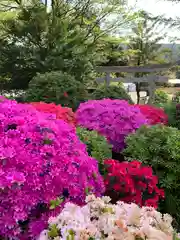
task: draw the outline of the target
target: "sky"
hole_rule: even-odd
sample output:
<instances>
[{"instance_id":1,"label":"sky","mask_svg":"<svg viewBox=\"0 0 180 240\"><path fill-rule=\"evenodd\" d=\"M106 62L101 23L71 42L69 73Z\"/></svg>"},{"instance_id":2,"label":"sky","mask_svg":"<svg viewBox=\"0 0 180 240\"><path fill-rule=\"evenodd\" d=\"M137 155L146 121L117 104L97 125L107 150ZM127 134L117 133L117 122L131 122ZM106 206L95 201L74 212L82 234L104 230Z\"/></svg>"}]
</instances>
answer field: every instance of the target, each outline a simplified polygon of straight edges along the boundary
<instances>
[{"instance_id":1,"label":"sky","mask_svg":"<svg viewBox=\"0 0 180 240\"><path fill-rule=\"evenodd\" d=\"M137 8L142 8L147 11L152 13L153 14L157 15L159 14L163 14L167 16L168 17L173 17L180 16L180 4L172 3L171 1L161 0L128 0L128 3L132 6L136 5Z\"/></svg>"},{"instance_id":2,"label":"sky","mask_svg":"<svg viewBox=\"0 0 180 240\"><path fill-rule=\"evenodd\" d=\"M173 18L180 17L180 3L178 4L166 1L160 0L128 0L128 2L130 6L134 6L137 9L142 9L153 14L154 15L164 15L164 16ZM180 39L180 29L179 30L169 30L168 33L169 37L176 37ZM163 42L164 42L168 43L169 41L167 37ZM180 40L175 42L180 43Z\"/></svg>"},{"instance_id":3,"label":"sky","mask_svg":"<svg viewBox=\"0 0 180 240\"><path fill-rule=\"evenodd\" d=\"M175 3L170 2L172 1L162 0L128 0L128 4L136 9L136 10L141 9L145 10L145 11L149 12L154 15L164 15L164 16L173 18L180 17L180 2L179 4ZM168 37L162 41L160 42L165 43L169 43L171 38L173 38L175 37L179 39L173 42L180 43L180 30L174 30L170 29L172 30L168 30ZM48 0L49 5L51 1L52 0ZM41 0L43 1L45 0Z\"/></svg>"}]
</instances>

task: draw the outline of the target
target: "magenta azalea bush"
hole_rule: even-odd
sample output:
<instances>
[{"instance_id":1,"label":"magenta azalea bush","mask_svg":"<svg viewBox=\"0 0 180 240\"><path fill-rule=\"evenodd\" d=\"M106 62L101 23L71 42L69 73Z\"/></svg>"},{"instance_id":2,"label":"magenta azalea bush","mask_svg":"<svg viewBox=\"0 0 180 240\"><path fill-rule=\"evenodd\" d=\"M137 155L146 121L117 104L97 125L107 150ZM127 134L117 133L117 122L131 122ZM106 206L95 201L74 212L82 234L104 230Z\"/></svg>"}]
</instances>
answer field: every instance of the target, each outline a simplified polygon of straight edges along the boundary
<instances>
[{"instance_id":1,"label":"magenta azalea bush","mask_svg":"<svg viewBox=\"0 0 180 240\"><path fill-rule=\"evenodd\" d=\"M117 152L121 151L125 145L124 140L127 135L134 132L142 125L147 123L147 121L143 114L140 111L138 107L128 104L128 102L123 100L118 100L105 99L101 100L90 100L84 103L81 103L76 113L77 122L81 126L86 128L90 130L97 130L100 134L104 135L113 146L113 150Z\"/></svg>"},{"instance_id":2,"label":"magenta azalea bush","mask_svg":"<svg viewBox=\"0 0 180 240\"><path fill-rule=\"evenodd\" d=\"M31 106L26 104L18 104L17 102L8 100L1 97L0 100L0 239L35 239L46 226L48 218L57 214L65 203L69 201L80 205L84 203L87 193L90 192L100 196L104 190L104 187L102 179L98 172L98 165L96 160L88 156L85 145L80 142L73 129L68 124L61 120L55 120L53 115L44 114L37 111Z\"/></svg>"}]
</instances>

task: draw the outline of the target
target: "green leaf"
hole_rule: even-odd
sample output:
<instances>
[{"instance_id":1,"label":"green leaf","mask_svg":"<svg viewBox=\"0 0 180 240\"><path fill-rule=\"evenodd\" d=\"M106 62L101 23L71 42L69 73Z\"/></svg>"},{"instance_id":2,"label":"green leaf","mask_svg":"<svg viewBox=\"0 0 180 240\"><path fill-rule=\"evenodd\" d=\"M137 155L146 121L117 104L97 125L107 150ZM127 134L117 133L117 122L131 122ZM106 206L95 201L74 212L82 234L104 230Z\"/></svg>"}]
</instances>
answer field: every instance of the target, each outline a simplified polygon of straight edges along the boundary
<instances>
[{"instance_id":1,"label":"green leaf","mask_svg":"<svg viewBox=\"0 0 180 240\"><path fill-rule=\"evenodd\" d=\"M69 235L67 236L67 240L74 240L75 238L75 233L73 229L70 229L69 231Z\"/></svg>"},{"instance_id":2,"label":"green leaf","mask_svg":"<svg viewBox=\"0 0 180 240\"><path fill-rule=\"evenodd\" d=\"M43 142L44 145L51 145L53 141L50 139L44 139Z\"/></svg>"},{"instance_id":3,"label":"green leaf","mask_svg":"<svg viewBox=\"0 0 180 240\"><path fill-rule=\"evenodd\" d=\"M83 22L87 25L89 25L93 22L92 21L87 19L88 18L83 18Z\"/></svg>"},{"instance_id":4,"label":"green leaf","mask_svg":"<svg viewBox=\"0 0 180 240\"><path fill-rule=\"evenodd\" d=\"M86 195L90 194L89 193L89 187L86 187L85 190Z\"/></svg>"},{"instance_id":5,"label":"green leaf","mask_svg":"<svg viewBox=\"0 0 180 240\"><path fill-rule=\"evenodd\" d=\"M48 233L48 237L53 238L60 236L59 235L59 231L56 225L54 224L50 226Z\"/></svg>"},{"instance_id":6,"label":"green leaf","mask_svg":"<svg viewBox=\"0 0 180 240\"><path fill-rule=\"evenodd\" d=\"M52 200L50 202L50 209L52 210L59 206L64 200L64 198L62 197L60 198L56 198L58 199Z\"/></svg>"}]
</instances>

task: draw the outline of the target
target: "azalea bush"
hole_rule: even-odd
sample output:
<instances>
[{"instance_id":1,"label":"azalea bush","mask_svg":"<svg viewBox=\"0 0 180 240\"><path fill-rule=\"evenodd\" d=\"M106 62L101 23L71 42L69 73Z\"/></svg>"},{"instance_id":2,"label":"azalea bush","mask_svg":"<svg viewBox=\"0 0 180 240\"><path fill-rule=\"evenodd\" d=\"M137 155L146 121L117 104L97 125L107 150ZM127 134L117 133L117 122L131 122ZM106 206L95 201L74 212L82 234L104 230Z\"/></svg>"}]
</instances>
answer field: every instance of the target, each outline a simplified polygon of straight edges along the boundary
<instances>
[{"instance_id":1,"label":"azalea bush","mask_svg":"<svg viewBox=\"0 0 180 240\"><path fill-rule=\"evenodd\" d=\"M81 207L71 203L67 203L61 213L57 217L49 218L49 228L42 232L38 240L46 240L57 239L62 240L66 239L83 240L99 240L97 239L111 240L171 240L174 233L173 228L171 224L172 220L171 216L167 214L162 215L153 208L147 207L140 208L135 203L128 204L123 202L119 202L115 205L110 203L110 197L95 198L93 195L89 195L86 200L87 202L86 206Z\"/></svg>"},{"instance_id":2,"label":"azalea bush","mask_svg":"<svg viewBox=\"0 0 180 240\"><path fill-rule=\"evenodd\" d=\"M98 100L106 98L112 99L116 99L125 100L132 104L133 102L130 96L122 86L117 86L111 85L107 87L107 86L103 84L103 85L98 86L94 92L93 91L92 97L93 99Z\"/></svg>"},{"instance_id":3,"label":"azalea bush","mask_svg":"<svg viewBox=\"0 0 180 240\"><path fill-rule=\"evenodd\" d=\"M129 135L126 139L127 148L124 150L124 154L127 158L132 159L137 159L143 163L152 167L154 173L158 176L159 180L159 186L165 190L165 201L161 203L160 207L163 212L167 211L169 213L176 218L179 223L180 217L180 184L179 186L180 179L180 132L175 128L165 126L161 125L153 125L155 126L148 127L144 126L137 130L136 133Z\"/></svg>"},{"instance_id":4,"label":"azalea bush","mask_svg":"<svg viewBox=\"0 0 180 240\"><path fill-rule=\"evenodd\" d=\"M154 106L148 105L135 105L138 106L143 115L148 119L148 122L150 125L161 124L167 125L168 123L168 116L167 116L162 108L158 108Z\"/></svg>"},{"instance_id":5,"label":"azalea bush","mask_svg":"<svg viewBox=\"0 0 180 240\"><path fill-rule=\"evenodd\" d=\"M26 96L26 101L31 102L38 102L42 101L47 103L51 103L53 102L57 104L61 104L63 106L72 108L73 110L77 108L80 102L85 101L87 98L87 91L86 91L83 83L79 81L76 80L73 76L68 74L69 73L58 71L54 71L52 72L47 72L43 74L38 74L30 81L28 91L27 89Z\"/></svg>"},{"instance_id":6,"label":"azalea bush","mask_svg":"<svg viewBox=\"0 0 180 240\"><path fill-rule=\"evenodd\" d=\"M34 107L39 111L52 114L55 114L56 118L56 119L60 119L63 120L68 123L72 125L75 125L75 117L73 112L71 108L63 107L61 105L57 105L53 103L49 103L39 102L35 102L30 104L34 105L32 106Z\"/></svg>"},{"instance_id":7,"label":"azalea bush","mask_svg":"<svg viewBox=\"0 0 180 240\"><path fill-rule=\"evenodd\" d=\"M51 115L39 112L29 104L17 104L17 102L0 98L0 116L1 120L0 125L0 201L0 239L35 239L46 226L48 217L59 213L65 203L69 201L79 204L83 204L87 193L91 192L99 196L103 193L104 189L103 181L98 171L98 162L94 159L88 156L85 145L79 140L73 128L68 124L61 120L57 120Z\"/></svg>"},{"instance_id":8,"label":"azalea bush","mask_svg":"<svg viewBox=\"0 0 180 240\"><path fill-rule=\"evenodd\" d=\"M104 160L107 159L112 158L112 146L107 142L106 138L102 136L95 131L90 131L84 128L82 128L78 127L76 131L77 131L77 134L82 142L86 144L88 154L94 158L98 160L99 165L99 169L102 174L104 171Z\"/></svg>"},{"instance_id":9,"label":"azalea bush","mask_svg":"<svg viewBox=\"0 0 180 240\"><path fill-rule=\"evenodd\" d=\"M154 175L151 167L147 166L143 166L141 162L137 161L127 162L123 162L121 163L113 159L109 159L104 161L107 171L105 178L106 194L108 194L112 199L114 201L120 200L129 203L135 203L140 206L151 206L155 208L158 208L158 203L160 199L164 198L164 191L157 187L158 182L158 178Z\"/></svg>"},{"instance_id":10,"label":"azalea bush","mask_svg":"<svg viewBox=\"0 0 180 240\"><path fill-rule=\"evenodd\" d=\"M140 112L139 108L135 106L129 105L127 101L119 100L104 99L102 100L90 100L84 103L81 103L76 113L77 123L81 126L86 128L90 130L95 130L97 131L108 139L109 143L113 145L113 151L117 152L121 151L125 145L124 140L127 135L133 132L137 129L144 124L147 124L147 121L143 114Z\"/></svg>"}]
</instances>

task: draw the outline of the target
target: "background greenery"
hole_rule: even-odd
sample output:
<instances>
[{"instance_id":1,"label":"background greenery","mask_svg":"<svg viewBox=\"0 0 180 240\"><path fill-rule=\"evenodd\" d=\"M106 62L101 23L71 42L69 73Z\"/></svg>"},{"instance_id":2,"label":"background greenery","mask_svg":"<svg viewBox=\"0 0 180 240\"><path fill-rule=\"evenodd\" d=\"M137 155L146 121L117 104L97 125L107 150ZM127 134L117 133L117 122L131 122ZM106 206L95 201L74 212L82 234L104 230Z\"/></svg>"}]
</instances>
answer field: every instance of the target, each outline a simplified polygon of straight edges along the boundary
<instances>
[{"instance_id":1,"label":"background greenery","mask_svg":"<svg viewBox=\"0 0 180 240\"><path fill-rule=\"evenodd\" d=\"M54 78L54 72L60 72L71 75L76 81L81 83L86 88L93 87L97 88L96 78L99 74L94 70L97 65L110 66L142 65L152 63L162 63L170 60L171 53L166 49L161 50L158 41L164 38L156 29L159 25L163 26L164 22L160 16L153 17L149 14L142 11L136 11L130 8L125 0L74 0L70 1L66 0L61 1L55 0L51 1L31 0L26 1L22 0L2 0L0 6L0 90L20 89L27 90L37 78L44 74L52 72ZM132 33L123 34L123 30L130 29ZM116 76L125 76L125 73L115 73ZM140 85L137 85L137 94L140 89ZM68 85L65 91L68 91ZM59 99L55 100L59 103Z\"/></svg>"},{"instance_id":2,"label":"background greenery","mask_svg":"<svg viewBox=\"0 0 180 240\"><path fill-rule=\"evenodd\" d=\"M98 86L93 93L92 96L93 99L101 99L105 98L126 100L130 103L134 103L133 102L130 96L122 86L116 85L112 85L108 86L108 87L103 84L103 85Z\"/></svg>"}]
</instances>

